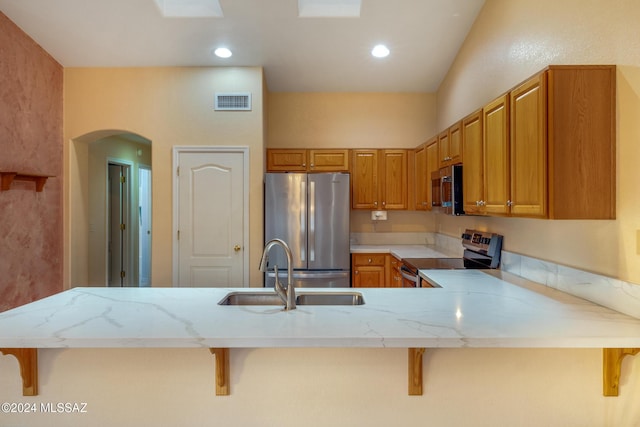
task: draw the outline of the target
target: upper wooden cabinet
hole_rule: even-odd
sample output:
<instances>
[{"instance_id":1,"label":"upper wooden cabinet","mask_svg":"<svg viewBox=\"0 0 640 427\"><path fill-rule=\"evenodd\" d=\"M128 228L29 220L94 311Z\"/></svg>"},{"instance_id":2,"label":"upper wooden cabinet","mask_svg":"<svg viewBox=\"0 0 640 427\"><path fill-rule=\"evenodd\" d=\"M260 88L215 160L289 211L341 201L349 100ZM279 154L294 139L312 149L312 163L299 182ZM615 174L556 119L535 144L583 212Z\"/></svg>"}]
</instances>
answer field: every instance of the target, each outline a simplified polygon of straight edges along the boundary
<instances>
[{"instance_id":1,"label":"upper wooden cabinet","mask_svg":"<svg viewBox=\"0 0 640 427\"><path fill-rule=\"evenodd\" d=\"M414 209L419 210L428 210L431 208L429 195L430 183L429 184L430 176L428 173L427 154L427 144L425 143L415 149L414 156L414 185L415 190L414 205Z\"/></svg>"},{"instance_id":2,"label":"upper wooden cabinet","mask_svg":"<svg viewBox=\"0 0 640 427\"><path fill-rule=\"evenodd\" d=\"M438 139L439 165L441 168L449 165L461 163L462 161L462 141L461 122L457 122L446 130L439 134Z\"/></svg>"},{"instance_id":3,"label":"upper wooden cabinet","mask_svg":"<svg viewBox=\"0 0 640 427\"><path fill-rule=\"evenodd\" d=\"M479 214L484 213L484 209L483 204L485 200L484 189L484 165L483 142L483 117L482 110L478 110L462 120L462 142L465 159L463 166L463 208L466 214Z\"/></svg>"},{"instance_id":4,"label":"upper wooden cabinet","mask_svg":"<svg viewBox=\"0 0 640 427\"><path fill-rule=\"evenodd\" d=\"M483 176L481 177L483 184L484 199L480 199L481 205L480 213L503 215L508 214L509 186L509 99L507 95L503 95L485 106L483 110L483 128L484 132L483 141ZM463 177L465 171L463 166Z\"/></svg>"},{"instance_id":5,"label":"upper wooden cabinet","mask_svg":"<svg viewBox=\"0 0 640 427\"><path fill-rule=\"evenodd\" d=\"M547 100L546 73L541 73L528 80L510 92L510 196L507 202L509 213L514 216L547 217L547 140L546 136Z\"/></svg>"},{"instance_id":6,"label":"upper wooden cabinet","mask_svg":"<svg viewBox=\"0 0 640 427\"><path fill-rule=\"evenodd\" d=\"M429 210L433 205L432 203L433 199L433 192L431 178L432 173L439 170L439 162L438 141L437 137L435 137L425 143L426 147L427 163L427 185L428 199Z\"/></svg>"},{"instance_id":7,"label":"upper wooden cabinet","mask_svg":"<svg viewBox=\"0 0 640 427\"><path fill-rule=\"evenodd\" d=\"M548 114L548 147L549 217L557 219L614 219L616 215L616 167L616 66L551 66L547 72Z\"/></svg>"},{"instance_id":8,"label":"upper wooden cabinet","mask_svg":"<svg viewBox=\"0 0 640 427\"><path fill-rule=\"evenodd\" d=\"M403 149L390 150L353 150L351 174L352 182L352 208L376 210L381 209L408 209L408 151Z\"/></svg>"},{"instance_id":9,"label":"upper wooden cabinet","mask_svg":"<svg viewBox=\"0 0 640 427\"><path fill-rule=\"evenodd\" d=\"M471 116L463 121L464 171L464 186L465 212L475 214L504 215L558 219L615 219L615 66L551 66L484 107L480 124ZM479 171L477 135L479 125L483 130L483 168ZM483 188L476 187L481 180Z\"/></svg>"},{"instance_id":10,"label":"upper wooden cabinet","mask_svg":"<svg viewBox=\"0 0 640 427\"><path fill-rule=\"evenodd\" d=\"M267 149L267 172L345 172L349 171L349 149L320 149L316 150L312 149Z\"/></svg>"}]
</instances>

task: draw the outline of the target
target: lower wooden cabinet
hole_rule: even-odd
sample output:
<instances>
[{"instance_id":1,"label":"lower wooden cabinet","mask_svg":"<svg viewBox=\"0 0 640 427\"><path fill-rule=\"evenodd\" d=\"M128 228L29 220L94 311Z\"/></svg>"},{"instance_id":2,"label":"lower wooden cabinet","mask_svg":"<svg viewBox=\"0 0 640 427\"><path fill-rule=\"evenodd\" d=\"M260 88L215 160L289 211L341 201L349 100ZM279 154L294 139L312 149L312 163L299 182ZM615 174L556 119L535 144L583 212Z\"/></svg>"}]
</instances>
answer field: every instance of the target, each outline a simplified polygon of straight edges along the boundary
<instances>
[{"instance_id":1,"label":"lower wooden cabinet","mask_svg":"<svg viewBox=\"0 0 640 427\"><path fill-rule=\"evenodd\" d=\"M357 254L352 254L352 287L386 287L389 282L389 255L378 253L359 253Z\"/></svg>"}]
</instances>

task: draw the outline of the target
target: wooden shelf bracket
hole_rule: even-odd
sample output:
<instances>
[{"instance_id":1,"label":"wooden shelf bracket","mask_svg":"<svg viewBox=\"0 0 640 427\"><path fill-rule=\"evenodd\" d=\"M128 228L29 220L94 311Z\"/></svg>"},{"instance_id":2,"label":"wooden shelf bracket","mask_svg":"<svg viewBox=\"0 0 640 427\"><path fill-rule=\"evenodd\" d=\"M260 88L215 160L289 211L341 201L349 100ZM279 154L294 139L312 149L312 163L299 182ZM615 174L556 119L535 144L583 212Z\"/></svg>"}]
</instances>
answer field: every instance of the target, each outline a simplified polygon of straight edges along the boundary
<instances>
[{"instance_id":1,"label":"wooden shelf bracket","mask_svg":"<svg viewBox=\"0 0 640 427\"><path fill-rule=\"evenodd\" d=\"M216 391L216 395L221 396L225 396L230 395L229 374L229 348L209 348L210 352L215 356L215 373Z\"/></svg>"},{"instance_id":2,"label":"wooden shelf bracket","mask_svg":"<svg viewBox=\"0 0 640 427\"><path fill-rule=\"evenodd\" d=\"M619 384L621 372L621 367L623 359L628 355L635 355L640 352L640 348L603 348L603 396L619 396Z\"/></svg>"},{"instance_id":3,"label":"wooden shelf bracket","mask_svg":"<svg viewBox=\"0 0 640 427\"><path fill-rule=\"evenodd\" d=\"M425 348L408 348L408 395L423 395L423 355L425 351Z\"/></svg>"},{"instance_id":4,"label":"wooden shelf bracket","mask_svg":"<svg viewBox=\"0 0 640 427\"><path fill-rule=\"evenodd\" d=\"M34 396L38 395L38 373L37 350L36 348L0 348L0 353L7 355L13 355L17 359L19 363L23 386L23 396Z\"/></svg>"},{"instance_id":5,"label":"wooden shelf bracket","mask_svg":"<svg viewBox=\"0 0 640 427\"><path fill-rule=\"evenodd\" d=\"M47 179L51 176L45 175L30 174L15 172L0 172L0 191L5 191L9 190L13 181L30 181L35 183L35 192L42 192Z\"/></svg>"}]
</instances>

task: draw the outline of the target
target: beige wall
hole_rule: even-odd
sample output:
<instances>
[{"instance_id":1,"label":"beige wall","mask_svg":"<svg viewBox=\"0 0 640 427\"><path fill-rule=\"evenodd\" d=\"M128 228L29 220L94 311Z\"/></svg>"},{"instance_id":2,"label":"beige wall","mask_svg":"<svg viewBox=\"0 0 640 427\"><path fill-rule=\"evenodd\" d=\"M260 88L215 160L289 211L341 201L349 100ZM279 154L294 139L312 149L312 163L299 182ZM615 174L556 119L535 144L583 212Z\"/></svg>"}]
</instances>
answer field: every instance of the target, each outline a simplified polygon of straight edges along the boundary
<instances>
[{"instance_id":1,"label":"beige wall","mask_svg":"<svg viewBox=\"0 0 640 427\"><path fill-rule=\"evenodd\" d=\"M154 286L172 286L172 273L172 147L182 145L196 146L202 145L248 146L250 151L250 264L258 266L262 246L262 226L263 122L263 77L261 68L210 68L202 67L176 68L129 68L91 69L65 68L64 96L65 100L64 120L65 180L68 184L64 204L70 208L65 213L65 282L67 286L88 284L87 253L88 208L87 173L87 143L110 134L125 131L140 135L152 141L153 172L152 176L153 218L152 274ZM217 112L212 109L215 91L252 92L253 111L248 112ZM261 284L261 276L257 268L249 268L251 284Z\"/></svg>"},{"instance_id":2,"label":"beige wall","mask_svg":"<svg viewBox=\"0 0 640 427\"><path fill-rule=\"evenodd\" d=\"M276 93L269 93L268 106L269 121L267 147L274 148L415 148L436 132L435 94L425 93ZM388 221L371 221L370 211L351 211L351 232L411 232L434 231L433 218L424 212L406 211L389 211Z\"/></svg>"},{"instance_id":3,"label":"beige wall","mask_svg":"<svg viewBox=\"0 0 640 427\"><path fill-rule=\"evenodd\" d=\"M618 164L617 221L556 221L523 219L469 218L452 218L438 217L438 230L456 236L462 227L481 227L506 234L505 248L512 251L640 283L640 259L637 232L640 228L640 193L637 189L640 179L640 149L638 143L640 132L640 32L640 2L633 0L538 0L487 0L472 29L437 94L438 128L442 128L473 111L549 64L618 64Z\"/></svg>"}]
</instances>

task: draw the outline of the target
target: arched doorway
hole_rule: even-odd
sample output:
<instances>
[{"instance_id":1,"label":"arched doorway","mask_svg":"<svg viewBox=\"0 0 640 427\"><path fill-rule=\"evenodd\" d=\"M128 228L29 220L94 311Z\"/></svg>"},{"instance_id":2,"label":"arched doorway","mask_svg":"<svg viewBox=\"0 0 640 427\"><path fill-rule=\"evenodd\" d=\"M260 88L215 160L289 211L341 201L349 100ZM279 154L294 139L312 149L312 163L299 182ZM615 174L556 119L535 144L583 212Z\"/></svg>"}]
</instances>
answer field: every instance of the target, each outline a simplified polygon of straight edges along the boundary
<instances>
[{"instance_id":1,"label":"arched doorway","mask_svg":"<svg viewBox=\"0 0 640 427\"><path fill-rule=\"evenodd\" d=\"M70 246L69 261L71 286L150 286L151 256L150 250L151 246L151 140L130 132L114 130L91 132L73 140L70 165L69 201L70 211Z\"/></svg>"}]
</instances>

